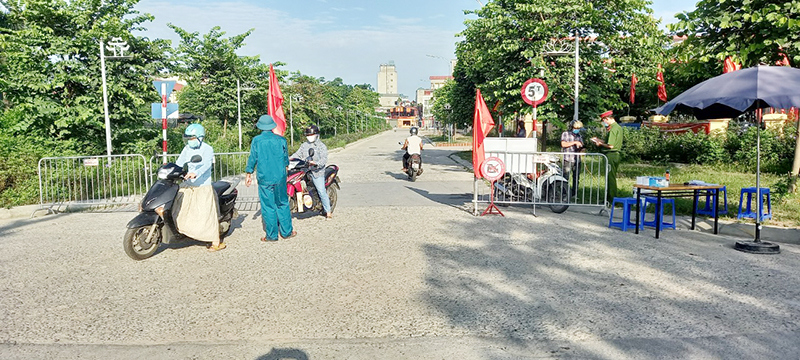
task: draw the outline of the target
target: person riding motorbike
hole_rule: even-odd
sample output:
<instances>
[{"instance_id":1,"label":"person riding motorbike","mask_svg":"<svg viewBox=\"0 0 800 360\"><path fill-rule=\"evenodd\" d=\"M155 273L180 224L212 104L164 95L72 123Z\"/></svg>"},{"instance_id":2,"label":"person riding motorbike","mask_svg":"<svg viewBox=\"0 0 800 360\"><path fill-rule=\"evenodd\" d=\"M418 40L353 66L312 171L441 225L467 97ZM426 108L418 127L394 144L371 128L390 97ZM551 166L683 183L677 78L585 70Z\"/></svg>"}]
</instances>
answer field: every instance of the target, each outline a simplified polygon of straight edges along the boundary
<instances>
[{"instance_id":1,"label":"person riding motorbike","mask_svg":"<svg viewBox=\"0 0 800 360\"><path fill-rule=\"evenodd\" d=\"M327 148L319 138L319 128L315 125L311 125L304 130L307 141L301 144L298 150L289 157L292 158L305 159L308 155L310 149L314 149L314 154L309 161L311 168L310 176L322 203L324 212L327 219L332 219L330 199L325 186L325 168L327 164L327 158L328 152Z\"/></svg>"},{"instance_id":2,"label":"person riding motorbike","mask_svg":"<svg viewBox=\"0 0 800 360\"><path fill-rule=\"evenodd\" d=\"M420 155L420 166L419 173L422 174L422 161L421 152L423 148L423 144L422 140L418 135L418 128L413 126L410 130L410 136L406 138L404 143L401 149L406 150L406 152L403 157L403 172L408 172L408 161L411 155L415 154Z\"/></svg>"},{"instance_id":3,"label":"person riding motorbike","mask_svg":"<svg viewBox=\"0 0 800 360\"><path fill-rule=\"evenodd\" d=\"M212 164L214 160L214 149L204 141L205 137L205 128L199 124L191 124L184 130L183 139L186 144L175 163L179 166L188 166L187 174L175 199L173 215L178 229L181 233L193 239L211 243L209 250L213 252L224 249L226 244L220 243L219 230L219 208L216 194L212 186ZM200 162L191 162L192 157L198 154L202 158Z\"/></svg>"}]
</instances>

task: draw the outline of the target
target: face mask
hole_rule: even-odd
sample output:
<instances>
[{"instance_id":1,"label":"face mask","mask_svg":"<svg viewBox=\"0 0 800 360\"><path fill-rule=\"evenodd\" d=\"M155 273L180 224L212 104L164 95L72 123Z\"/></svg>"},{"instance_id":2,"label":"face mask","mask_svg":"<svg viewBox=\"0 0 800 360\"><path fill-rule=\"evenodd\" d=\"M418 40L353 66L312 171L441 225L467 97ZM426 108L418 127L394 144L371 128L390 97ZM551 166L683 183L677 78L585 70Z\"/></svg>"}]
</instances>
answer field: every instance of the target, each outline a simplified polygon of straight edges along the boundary
<instances>
[{"instance_id":1,"label":"face mask","mask_svg":"<svg viewBox=\"0 0 800 360\"><path fill-rule=\"evenodd\" d=\"M306 137L309 143L310 142L314 142L316 141L318 136L316 135L311 135L313 136L308 136Z\"/></svg>"},{"instance_id":2,"label":"face mask","mask_svg":"<svg viewBox=\"0 0 800 360\"><path fill-rule=\"evenodd\" d=\"M199 139L192 139L187 142L187 145L191 148L196 149L200 147L201 143Z\"/></svg>"},{"instance_id":3,"label":"face mask","mask_svg":"<svg viewBox=\"0 0 800 360\"><path fill-rule=\"evenodd\" d=\"M578 129L574 129L571 131L575 134L579 134L580 130Z\"/></svg>"}]
</instances>

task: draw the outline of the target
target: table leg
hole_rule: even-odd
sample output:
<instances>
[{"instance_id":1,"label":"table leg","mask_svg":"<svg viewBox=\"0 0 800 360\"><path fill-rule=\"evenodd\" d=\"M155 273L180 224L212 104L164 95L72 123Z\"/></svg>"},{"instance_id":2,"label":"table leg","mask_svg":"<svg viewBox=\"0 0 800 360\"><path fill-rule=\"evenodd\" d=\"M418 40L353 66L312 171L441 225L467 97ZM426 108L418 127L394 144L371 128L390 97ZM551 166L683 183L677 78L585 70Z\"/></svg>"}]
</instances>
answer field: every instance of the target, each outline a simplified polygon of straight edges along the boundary
<instances>
[{"instance_id":1,"label":"table leg","mask_svg":"<svg viewBox=\"0 0 800 360\"><path fill-rule=\"evenodd\" d=\"M717 189L716 191L715 189L714 203L715 201L714 210L714 234L718 234L718 225L719 205L719 195L721 191L721 189Z\"/></svg>"},{"instance_id":2,"label":"table leg","mask_svg":"<svg viewBox=\"0 0 800 360\"><path fill-rule=\"evenodd\" d=\"M636 212L635 217L636 215L636 223L635 234L639 234L640 220L640 207L641 189L637 187L636 192L636 203L635 208Z\"/></svg>"},{"instance_id":3,"label":"table leg","mask_svg":"<svg viewBox=\"0 0 800 360\"><path fill-rule=\"evenodd\" d=\"M691 225L691 230L695 230L696 218L696 212L698 204L698 199L699 193L697 189L693 190L693 207Z\"/></svg>"},{"instance_id":4,"label":"table leg","mask_svg":"<svg viewBox=\"0 0 800 360\"><path fill-rule=\"evenodd\" d=\"M656 238L657 239L659 239L661 227L661 214L662 198L662 194L661 190L657 190L657 200L655 212Z\"/></svg>"}]
</instances>

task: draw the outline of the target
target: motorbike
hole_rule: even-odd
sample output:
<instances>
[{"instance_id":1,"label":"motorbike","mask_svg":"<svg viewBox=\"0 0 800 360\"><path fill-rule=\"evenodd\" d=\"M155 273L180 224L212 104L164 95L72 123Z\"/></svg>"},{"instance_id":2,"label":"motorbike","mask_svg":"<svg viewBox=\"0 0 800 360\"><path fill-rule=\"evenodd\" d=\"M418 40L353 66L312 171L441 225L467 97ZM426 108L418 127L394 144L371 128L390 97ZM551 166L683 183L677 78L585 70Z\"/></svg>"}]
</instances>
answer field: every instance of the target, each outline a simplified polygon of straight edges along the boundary
<instances>
[{"instance_id":1,"label":"motorbike","mask_svg":"<svg viewBox=\"0 0 800 360\"><path fill-rule=\"evenodd\" d=\"M180 183L187 173L187 166L181 167L173 163L166 163L160 167L157 173L158 180L151 186L140 204L139 214L127 224L127 230L124 236L123 245L126 254L134 260L144 260L154 255L161 243L168 244L189 238L181 233L174 221L172 211L174 201L180 187ZM231 227L232 219L238 217L238 213L234 206L239 193L236 187L240 181L237 177L232 180L215 181L212 186L217 198L220 212L219 223L219 232L221 240L227 235ZM191 162L202 162L202 157L196 155L192 157Z\"/></svg>"},{"instance_id":2,"label":"motorbike","mask_svg":"<svg viewBox=\"0 0 800 360\"><path fill-rule=\"evenodd\" d=\"M313 211L322 213L324 210L316 188L311 179L311 171L316 170L314 166L310 165L310 161L314 154L314 149L309 149L308 157L305 159L290 159L290 163L287 175L287 190L291 212L296 213L301 213L307 211ZM335 165L327 165L324 171L326 191L330 200L330 209L333 213L337 202L337 192L340 188L340 180L338 176L339 167Z\"/></svg>"},{"instance_id":3,"label":"motorbike","mask_svg":"<svg viewBox=\"0 0 800 360\"><path fill-rule=\"evenodd\" d=\"M417 176L421 175L423 171L421 167L421 154L410 154L407 164L404 164L404 167L407 169L406 174L408 175L408 179L413 182L415 181ZM402 145L404 143L398 143Z\"/></svg>"},{"instance_id":4,"label":"motorbike","mask_svg":"<svg viewBox=\"0 0 800 360\"><path fill-rule=\"evenodd\" d=\"M530 202L537 201L550 203L549 208L555 213L562 213L569 208L569 183L562 173L558 157L550 155L540 155L534 162L544 164L545 168L537 173L505 173L503 177L494 183L494 201L499 202L509 201L514 202Z\"/></svg>"}]
</instances>

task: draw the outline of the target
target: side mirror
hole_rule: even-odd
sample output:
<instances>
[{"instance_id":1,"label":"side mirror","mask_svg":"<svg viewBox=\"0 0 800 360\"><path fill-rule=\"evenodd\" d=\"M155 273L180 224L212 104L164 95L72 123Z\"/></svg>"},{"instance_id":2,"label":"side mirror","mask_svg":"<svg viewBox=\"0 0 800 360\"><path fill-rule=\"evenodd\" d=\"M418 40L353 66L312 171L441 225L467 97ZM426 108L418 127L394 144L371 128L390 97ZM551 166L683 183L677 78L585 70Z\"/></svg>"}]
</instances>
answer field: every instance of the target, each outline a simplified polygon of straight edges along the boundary
<instances>
[{"instance_id":1,"label":"side mirror","mask_svg":"<svg viewBox=\"0 0 800 360\"><path fill-rule=\"evenodd\" d=\"M203 159L202 158L200 155L193 155L189 162L196 163L202 162Z\"/></svg>"},{"instance_id":2,"label":"side mirror","mask_svg":"<svg viewBox=\"0 0 800 360\"><path fill-rule=\"evenodd\" d=\"M313 157L315 153L314 149L312 148L308 150L308 153L309 157Z\"/></svg>"}]
</instances>

